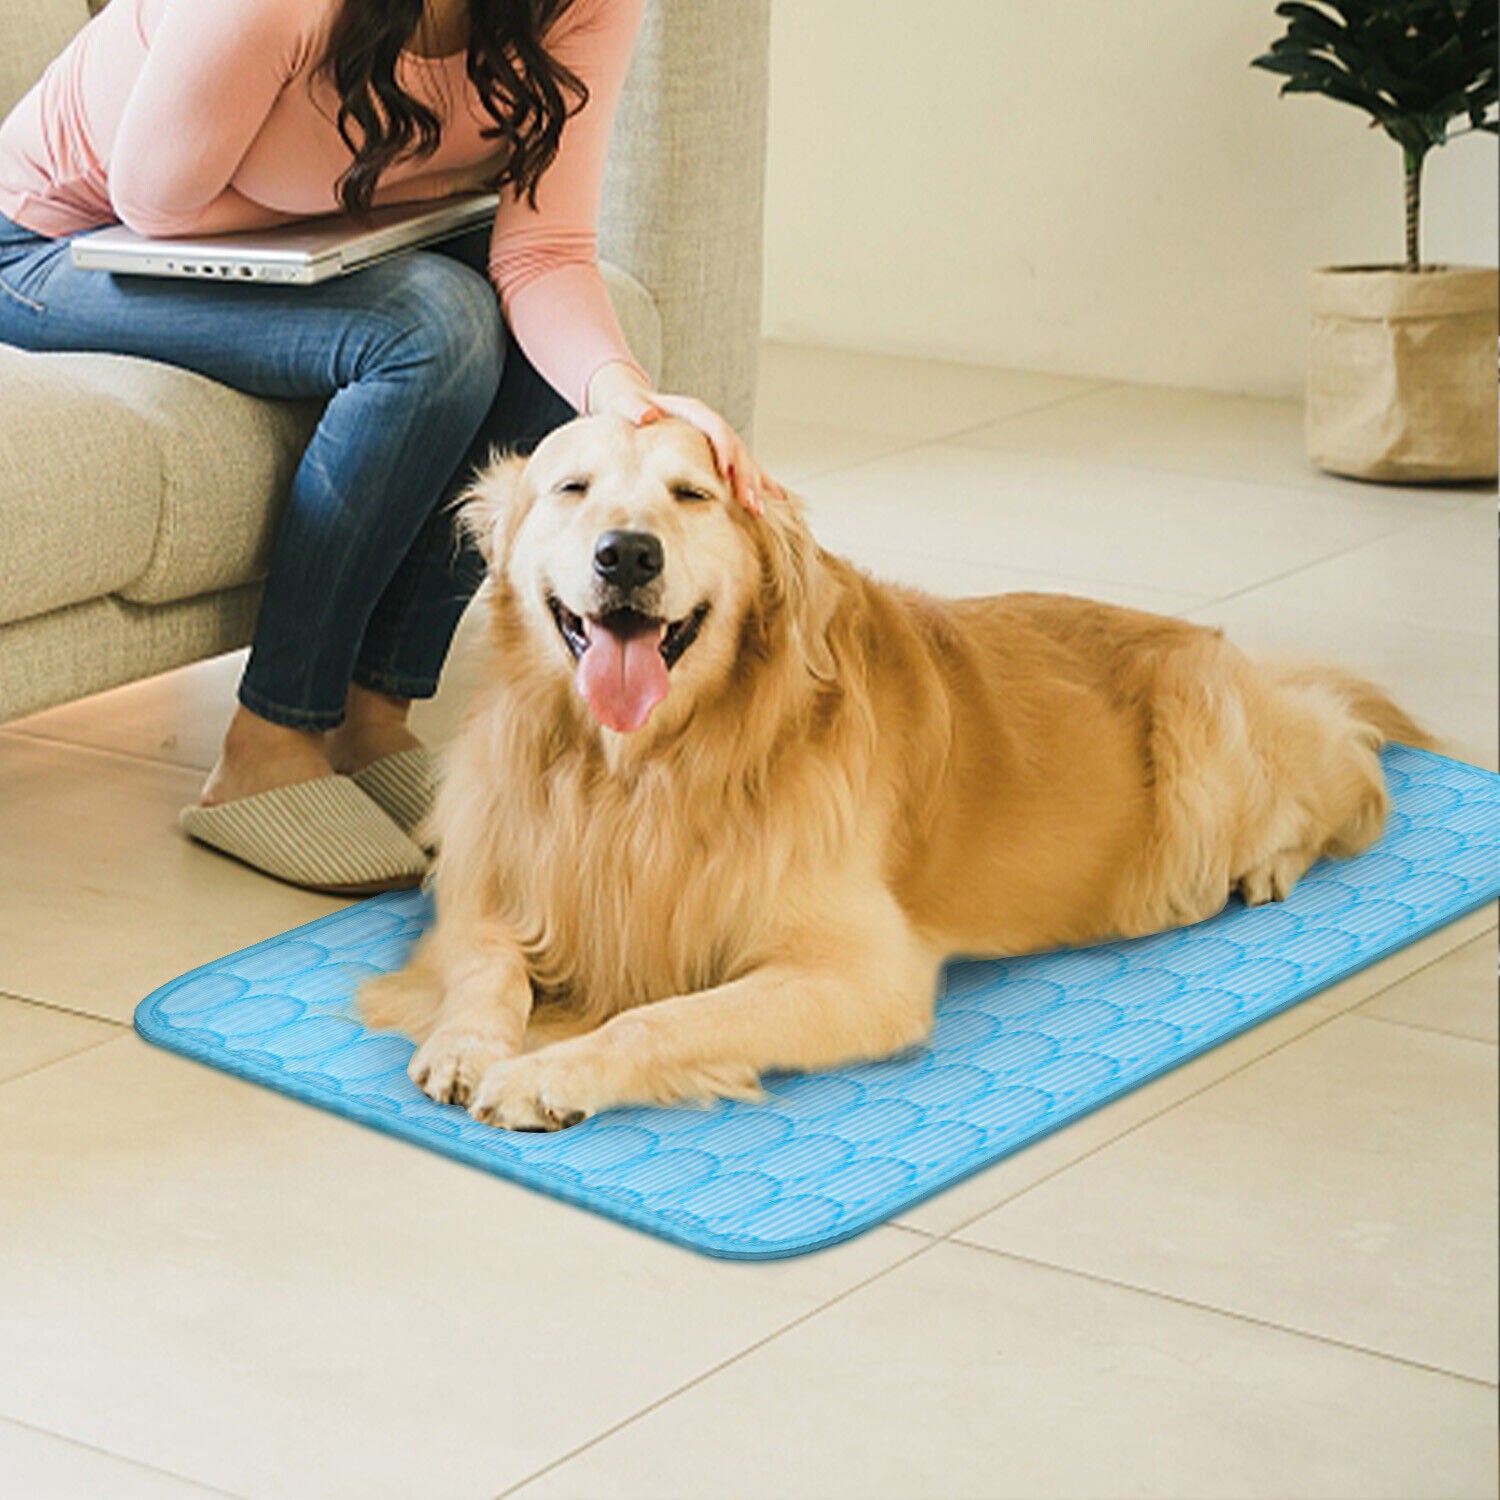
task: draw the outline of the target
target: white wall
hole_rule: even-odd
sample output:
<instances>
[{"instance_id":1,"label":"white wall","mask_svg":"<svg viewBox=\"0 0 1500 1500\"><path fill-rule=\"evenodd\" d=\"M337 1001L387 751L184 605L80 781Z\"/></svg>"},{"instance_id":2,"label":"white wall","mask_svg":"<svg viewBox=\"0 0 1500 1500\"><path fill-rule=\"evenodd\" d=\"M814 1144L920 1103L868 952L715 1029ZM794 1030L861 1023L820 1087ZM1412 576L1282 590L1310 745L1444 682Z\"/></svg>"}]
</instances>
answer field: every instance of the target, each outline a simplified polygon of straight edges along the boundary
<instances>
[{"instance_id":1,"label":"white wall","mask_svg":"<svg viewBox=\"0 0 1500 1500\"><path fill-rule=\"evenodd\" d=\"M1303 378L1307 268L1319 264L1400 260L1403 251L1401 152L1359 112L1318 97L1277 97L1278 79L1247 65L1282 28L1265 0L773 0L772 76L765 325L770 336L812 343L1253 393L1293 393ZM1424 258L1493 264L1497 256L1495 138L1476 134L1429 157Z\"/></svg>"}]
</instances>

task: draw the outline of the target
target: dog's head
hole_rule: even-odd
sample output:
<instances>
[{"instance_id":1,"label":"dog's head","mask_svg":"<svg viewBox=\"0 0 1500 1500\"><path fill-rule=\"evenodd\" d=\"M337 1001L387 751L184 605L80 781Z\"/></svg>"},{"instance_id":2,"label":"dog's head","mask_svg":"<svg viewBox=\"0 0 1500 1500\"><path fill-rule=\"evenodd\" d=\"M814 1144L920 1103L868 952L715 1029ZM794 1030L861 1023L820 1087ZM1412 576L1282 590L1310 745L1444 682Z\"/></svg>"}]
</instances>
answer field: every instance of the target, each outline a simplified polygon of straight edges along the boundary
<instances>
[{"instance_id":1,"label":"dog's head","mask_svg":"<svg viewBox=\"0 0 1500 1500\"><path fill-rule=\"evenodd\" d=\"M724 689L749 649L762 656L790 650L813 676L833 675L826 639L833 587L794 502L772 502L765 518L752 517L735 501L704 437L687 423L664 419L641 427L611 416L571 421L548 436L529 458L498 458L481 473L465 497L462 520L489 560L498 606L513 613L543 669L571 676L598 725L621 734L680 719L694 704Z\"/></svg>"}]
</instances>

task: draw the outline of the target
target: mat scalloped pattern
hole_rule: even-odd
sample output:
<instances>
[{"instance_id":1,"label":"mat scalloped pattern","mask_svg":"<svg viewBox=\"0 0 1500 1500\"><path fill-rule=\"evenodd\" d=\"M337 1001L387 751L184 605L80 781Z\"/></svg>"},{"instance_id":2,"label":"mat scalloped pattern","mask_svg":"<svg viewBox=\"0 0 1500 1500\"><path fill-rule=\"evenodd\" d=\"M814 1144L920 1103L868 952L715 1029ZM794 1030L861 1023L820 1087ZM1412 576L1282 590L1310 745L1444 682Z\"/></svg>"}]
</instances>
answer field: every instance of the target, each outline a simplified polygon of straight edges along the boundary
<instances>
[{"instance_id":1,"label":"mat scalloped pattern","mask_svg":"<svg viewBox=\"0 0 1500 1500\"><path fill-rule=\"evenodd\" d=\"M1247 910L1236 901L1199 926L1144 939L1011 960L958 960L948 966L931 1043L898 1059L817 1075L771 1078L767 1102L699 1108L620 1110L555 1135L508 1134L425 1098L407 1079L408 1041L366 1031L351 1017L351 997L360 981L398 966L430 914L420 892L375 898L196 970L155 992L137 1010L137 1028L150 1041L688 1246L725 1257L770 1258L805 1252L849 1238L1491 899L1500 891L1500 776L1424 752L1394 746L1385 753L1395 807L1382 842L1357 860L1315 867L1285 904Z\"/></svg>"}]
</instances>

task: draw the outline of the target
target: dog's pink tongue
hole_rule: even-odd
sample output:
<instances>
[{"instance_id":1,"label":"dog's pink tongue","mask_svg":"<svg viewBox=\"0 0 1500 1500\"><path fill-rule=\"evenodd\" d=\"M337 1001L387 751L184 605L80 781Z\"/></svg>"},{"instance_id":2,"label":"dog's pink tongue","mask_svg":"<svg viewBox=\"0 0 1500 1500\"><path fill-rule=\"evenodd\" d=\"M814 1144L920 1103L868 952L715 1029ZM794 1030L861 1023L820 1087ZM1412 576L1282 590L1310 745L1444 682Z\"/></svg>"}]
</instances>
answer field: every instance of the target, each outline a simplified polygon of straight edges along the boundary
<instances>
[{"instance_id":1,"label":"dog's pink tongue","mask_svg":"<svg viewBox=\"0 0 1500 1500\"><path fill-rule=\"evenodd\" d=\"M665 627L659 625L623 639L599 623L589 621L586 626L590 641L577 666L577 684L599 724L621 733L640 729L669 690L668 670L659 650Z\"/></svg>"}]
</instances>

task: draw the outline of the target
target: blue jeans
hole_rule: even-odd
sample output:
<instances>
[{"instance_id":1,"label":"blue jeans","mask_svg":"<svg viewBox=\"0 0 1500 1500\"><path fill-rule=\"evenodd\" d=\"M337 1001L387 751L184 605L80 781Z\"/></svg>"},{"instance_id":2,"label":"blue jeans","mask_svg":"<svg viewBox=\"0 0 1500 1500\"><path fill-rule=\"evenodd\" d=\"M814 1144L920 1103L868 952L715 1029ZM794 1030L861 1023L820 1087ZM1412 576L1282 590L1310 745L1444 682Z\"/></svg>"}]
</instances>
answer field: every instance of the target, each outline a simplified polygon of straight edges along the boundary
<instances>
[{"instance_id":1,"label":"blue jeans","mask_svg":"<svg viewBox=\"0 0 1500 1500\"><path fill-rule=\"evenodd\" d=\"M447 502L493 447L526 449L574 413L511 343L485 269L489 235L485 228L309 288L119 276L72 267L68 239L38 235L0 215L0 341L31 350L102 351L140 356L186 368L259 397L328 400L297 470L280 524L239 701L277 724L320 731L340 724L350 683L400 697L431 696L463 606L482 579L483 563L457 533Z\"/></svg>"}]
</instances>

